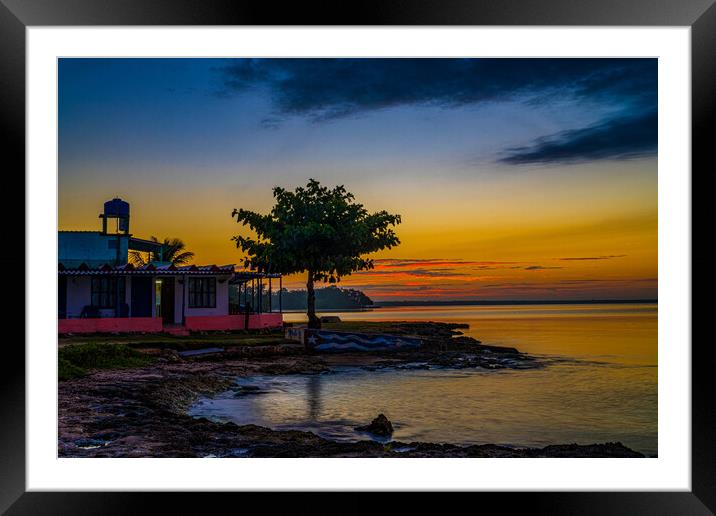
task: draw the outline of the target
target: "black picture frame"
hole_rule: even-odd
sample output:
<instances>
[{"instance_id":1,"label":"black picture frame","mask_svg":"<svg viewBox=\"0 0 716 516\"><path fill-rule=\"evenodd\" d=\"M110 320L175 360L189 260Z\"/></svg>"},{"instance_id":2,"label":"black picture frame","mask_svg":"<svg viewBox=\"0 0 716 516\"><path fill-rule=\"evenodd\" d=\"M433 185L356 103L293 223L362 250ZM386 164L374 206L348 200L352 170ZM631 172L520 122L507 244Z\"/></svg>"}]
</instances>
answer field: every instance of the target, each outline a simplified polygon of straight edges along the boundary
<instances>
[{"instance_id":1,"label":"black picture frame","mask_svg":"<svg viewBox=\"0 0 716 516\"><path fill-rule=\"evenodd\" d=\"M716 0L661 0L505 0L355 1L351 3L281 4L217 0L0 0L0 107L6 176L14 175L20 191L24 191L25 143L25 28L32 26L141 25L462 25L691 26L692 60L692 169L706 175L711 164L709 132L716 114ZM714 388L712 364L707 355L710 342L695 342L692 348L692 492L547 493L476 493L480 503L498 501L502 510L523 507L532 511L559 514L712 514L716 509L716 457L712 432L716 416L712 399ZM161 507L168 512L188 513L196 502L206 510L206 498L175 494L93 493L32 493L25 490L25 353L16 340L3 342L2 373L0 440L0 510L12 514L120 514L148 509L146 496L161 497ZM13 258L2 257L3 265L18 267L19 243L24 241L24 226L16 225ZM16 297L4 317L18 319L24 305ZM242 498L242 506L249 507L256 502L239 493ZM360 510L361 501L351 502L352 510ZM20 292L19 286L5 292ZM689 343L671 343L689 347Z\"/></svg>"}]
</instances>

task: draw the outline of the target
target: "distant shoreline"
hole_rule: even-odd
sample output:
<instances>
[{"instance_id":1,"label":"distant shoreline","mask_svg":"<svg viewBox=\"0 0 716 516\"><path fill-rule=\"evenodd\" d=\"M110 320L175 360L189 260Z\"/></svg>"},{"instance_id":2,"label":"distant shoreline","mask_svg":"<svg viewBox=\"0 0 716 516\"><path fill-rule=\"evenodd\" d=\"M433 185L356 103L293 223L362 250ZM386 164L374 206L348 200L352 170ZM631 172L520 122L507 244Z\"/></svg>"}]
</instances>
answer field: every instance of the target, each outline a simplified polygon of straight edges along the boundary
<instances>
[{"instance_id":1,"label":"distant shoreline","mask_svg":"<svg viewBox=\"0 0 716 516\"><path fill-rule=\"evenodd\" d=\"M457 300L439 301L392 301L380 302L360 308L356 307L334 308L317 308L317 312L323 313L338 312L367 312L382 308L405 307L453 306L505 306L516 305L520 306L537 305L588 305L611 304L658 304L658 299L638 299L636 300L539 300L534 301L528 300L507 301L495 300L485 300L461 301ZM284 309L282 313L300 313L305 314L306 310L305 309Z\"/></svg>"},{"instance_id":2,"label":"distant shoreline","mask_svg":"<svg viewBox=\"0 0 716 516\"><path fill-rule=\"evenodd\" d=\"M437 300L425 301L390 301L378 302L367 308L376 308L402 306L452 306L465 305L469 306L476 305L564 305L599 304L659 304L657 299L612 300L607 299L605 300L449 300L441 301Z\"/></svg>"},{"instance_id":3,"label":"distant shoreline","mask_svg":"<svg viewBox=\"0 0 716 516\"><path fill-rule=\"evenodd\" d=\"M532 305L586 305L609 304L658 304L658 299L638 299L636 300L541 300L532 301L528 300L506 301L496 300L460 301L456 300L452 301L392 301L380 302L360 308L355 307L351 308L317 308L317 312L354 312L369 311L380 308L403 307L450 306L504 306L517 305L521 306ZM305 313L305 309L284 309L283 313Z\"/></svg>"}]
</instances>

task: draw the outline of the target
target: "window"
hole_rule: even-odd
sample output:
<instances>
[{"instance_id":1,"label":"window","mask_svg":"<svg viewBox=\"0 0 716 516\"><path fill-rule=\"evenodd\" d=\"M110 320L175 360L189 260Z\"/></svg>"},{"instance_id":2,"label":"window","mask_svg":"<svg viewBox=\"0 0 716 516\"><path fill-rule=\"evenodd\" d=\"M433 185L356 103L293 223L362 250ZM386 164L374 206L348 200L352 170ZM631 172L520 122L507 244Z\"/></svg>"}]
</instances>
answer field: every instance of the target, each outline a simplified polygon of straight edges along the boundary
<instances>
[{"instance_id":1,"label":"window","mask_svg":"<svg viewBox=\"0 0 716 516\"><path fill-rule=\"evenodd\" d=\"M117 288L119 288L119 300L121 304L125 302L125 278L97 277L93 277L91 281L91 305L100 308L115 308L117 299Z\"/></svg>"},{"instance_id":2,"label":"window","mask_svg":"<svg viewBox=\"0 0 716 516\"><path fill-rule=\"evenodd\" d=\"M216 307L216 278L212 277L207 278L188 278L189 296L189 308L212 308Z\"/></svg>"}]
</instances>

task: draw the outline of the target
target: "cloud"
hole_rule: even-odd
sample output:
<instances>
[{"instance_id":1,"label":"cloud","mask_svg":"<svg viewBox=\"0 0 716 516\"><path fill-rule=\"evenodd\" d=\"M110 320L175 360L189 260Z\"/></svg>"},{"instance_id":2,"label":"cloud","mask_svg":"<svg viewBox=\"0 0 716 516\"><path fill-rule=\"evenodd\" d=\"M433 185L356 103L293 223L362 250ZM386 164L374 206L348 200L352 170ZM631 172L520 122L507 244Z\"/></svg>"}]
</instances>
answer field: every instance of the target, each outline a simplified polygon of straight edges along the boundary
<instances>
[{"instance_id":1,"label":"cloud","mask_svg":"<svg viewBox=\"0 0 716 516\"><path fill-rule=\"evenodd\" d=\"M443 277L466 276L470 276L467 273L457 272L453 269L447 268L427 269L423 268L421 269L391 270L377 270L373 269L355 272L354 275L395 275L399 274L420 277Z\"/></svg>"},{"instance_id":2,"label":"cloud","mask_svg":"<svg viewBox=\"0 0 716 516\"><path fill-rule=\"evenodd\" d=\"M498 154L496 162L513 166L570 163L610 159L622 160L654 155L657 147L657 60L624 58L412 59L332 59L232 59L224 66L216 68L222 89L216 94L228 96L252 91L267 95L274 112L261 123L264 128L277 129L288 117L300 117L319 123L385 109L409 106L429 106L447 109L505 101L522 101L529 104L545 104L555 101L571 100L609 108L610 116L592 124L540 137L522 146L513 146Z\"/></svg>"},{"instance_id":3,"label":"cloud","mask_svg":"<svg viewBox=\"0 0 716 516\"><path fill-rule=\"evenodd\" d=\"M452 269L436 269L432 270L424 269L412 269L414 270L407 271L406 274L414 276L423 277L444 277L465 276L470 275L466 273L457 272Z\"/></svg>"},{"instance_id":4,"label":"cloud","mask_svg":"<svg viewBox=\"0 0 716 516\"><path fill-rule=\"evenodd\" d=\"M559 269L563 269L563 267L555 266L551 266L531 265L533 266L528 266L523 269L532 271L536 270Z\"/></svg>"},{"instance_id":5,"label":"cloud","mask_svg":"<svg viewBox=\"0 0 716 516\"><path fill-rule=\"evenodd\" d=\"M458 281L464 284L485 280L491 277L479 273L485 270L521 268L522 265L513 266L504 264L520 263L518 262L474 261L455 259L436 258L418 259L406 258L402 259L374 259L374 268L353 273L352 277L361 277L385 284L384 282L400 280L404 281L403 286L413 286L430 284L433 289L439 280Z\"/></svg>"},{"instance_id":6,"label":"cloud","mask_svg":"<svg viewBox=\"0 0 716 516\"><path fill-rule=\"evenodd\" d=\"M549 136L538 138L531 145L507 149L498 162L513 165L560 163L570 163L608 159L631 159L655 154L657 149L658 123L656 110L643 113L628 113L602 121L584 128L565 131Z\"/></svg>"},{"instance_id":7,"label":"cloud","mask_svg":"<svg viewBox=\"0 0 716 516\"><path fill-rule=\"evenodd\" d=\"M502 261L469 261L456 259L432 258L427 259L377 259L373 261L377 269L386 268L396 268L420 266L457 266L461 267L472 266L479 268L515 264L520 262Z\"/></svg>"},{"instance_id":8,"label":"cloud","mask_svg":"<svg viewBox=\"0 0 716 516\"><path fill-rule=\"evenodd\" d=\"M621 255L606 255L590 257L570 257L558 258L559 260L566 261L577 261L600 260L606 260L625 257L628 255L623 254Z\"/></svg>"},{"instance_id":9,"label":"cloud","mask_svg":"<svg viewBox=\"0 0 716 516\"><path fill-rule=\"evenodd\" d=\"M566 98L624 106L655 105L657 59L570 58L470 59L347 59L231 59L226 66L217 68L222 86L221 95L239 94L257 89L267 94L278 116L301 116L317 122L356 115L366 112L403 106L420 105L450 108L500 101L521 100L532 103L541 103Z\"/></svg>"},{"instance_id":10,"label":"cloud","mask_svg":"<svg viewBox=\"0 0 716 516\"><path fill-rule=\"evenodd\" d=\"M632 283L645 282L649 283L652 282L656 282L659 280L656 278L605 278L603 279L570 279L560 280L559 283L570 284L597 283L618 283L622 282Z\"/></svg>"},{"instance_id":11,"label":"cloud","mask_svg":"<svg viewBox=\"0 0 716 516\"><path fill-rule=\"evenodd\" d=\"M492 289L510 290L533 289L539 290L546 289L557 291L591 292L596 290L623 289L630 285L650 284L656 282L657 278L617 278L613 279L581 279L561 280L554 282L541 283L529 282L509 282L493 283L487 284L481 287L481 291ZM645 285L639 288L654 288L649 285Z\"/></svg>"}]
</instances>

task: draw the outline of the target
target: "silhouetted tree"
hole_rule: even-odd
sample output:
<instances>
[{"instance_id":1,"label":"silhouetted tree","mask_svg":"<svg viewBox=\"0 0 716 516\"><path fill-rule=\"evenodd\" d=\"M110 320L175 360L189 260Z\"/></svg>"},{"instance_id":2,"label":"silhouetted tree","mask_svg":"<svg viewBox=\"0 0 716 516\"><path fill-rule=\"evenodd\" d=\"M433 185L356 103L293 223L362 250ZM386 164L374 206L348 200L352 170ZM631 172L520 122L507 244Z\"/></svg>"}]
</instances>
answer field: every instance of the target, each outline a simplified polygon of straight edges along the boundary
<instances>
[{"instance_id":1,"label":"silhouetted tree","mask_svg":"<svg viewBox=\"0 0 716 516\"><path fill-rule=\"evenodd\" d=\"M400 241L392 228L401 222L400 216L383 211L370 213L360 204L354 202L354 196L341 185L331 189L321 186L317 180L310 179L306 187L297 187L293 193L277 186L273 190L275 204L268 215L240 209L232 211L232 216L255 232L257 238L233 236L237 246L247 255L244 265L260 272L289 274L307 272L307 312L310 328L320 328L320 321L315 312L315 299L314 282L319 281L334 283L355 271L373 268L373 261L363 255L399 245Z\"/></svg>"}]
</instances>

